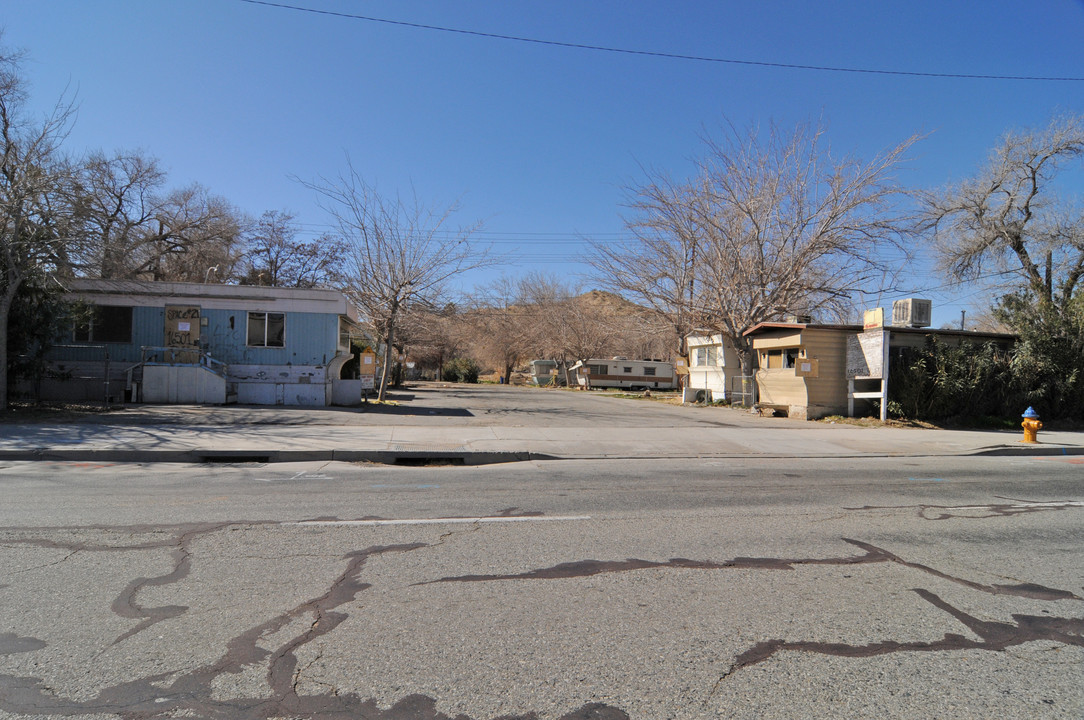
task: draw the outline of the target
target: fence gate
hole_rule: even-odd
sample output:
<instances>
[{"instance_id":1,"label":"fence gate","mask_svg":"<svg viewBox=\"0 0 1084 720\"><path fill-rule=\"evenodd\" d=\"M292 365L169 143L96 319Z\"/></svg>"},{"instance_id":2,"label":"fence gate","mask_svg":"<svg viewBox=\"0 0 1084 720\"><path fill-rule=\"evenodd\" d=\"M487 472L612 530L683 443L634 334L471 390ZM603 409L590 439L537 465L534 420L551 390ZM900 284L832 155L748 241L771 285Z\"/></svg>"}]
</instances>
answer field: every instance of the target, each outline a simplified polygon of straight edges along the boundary
<instances>
[{"instance_id":1,"label":"fence gate","mask_svg":"<svg viewBox=\"0 0 1084 720\"><path fill-rule=\"evenodd\" d=\"M751 407L756 402L755 381L755 377L751 375L739 375L730 377L731 387L729 393L733 404L739 404L746 407Z\"/></svg>"}]
</instances>

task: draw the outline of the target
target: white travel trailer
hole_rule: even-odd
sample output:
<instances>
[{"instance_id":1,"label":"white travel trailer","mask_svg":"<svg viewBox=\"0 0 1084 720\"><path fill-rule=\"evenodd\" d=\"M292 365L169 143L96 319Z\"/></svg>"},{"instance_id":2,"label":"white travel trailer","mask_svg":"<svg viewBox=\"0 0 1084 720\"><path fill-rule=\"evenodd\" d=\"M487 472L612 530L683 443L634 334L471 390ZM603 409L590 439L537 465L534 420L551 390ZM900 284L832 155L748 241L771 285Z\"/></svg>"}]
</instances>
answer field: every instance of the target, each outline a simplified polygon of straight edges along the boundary
<instances>
[{"instance_id":1,"label":"white travel trailer","mask_svg":"<svg viewBox=\"0 0 1084 720\"><path fill-rule=\"evenodd\" d=\"M569 370L578 385L588 388L622 388L632 390L657 389L671 389L678 385L673 365L669 362L650 360L631 360L621 357L609 359L591 359L575 363Z\"/></svg>"}]
</instances>

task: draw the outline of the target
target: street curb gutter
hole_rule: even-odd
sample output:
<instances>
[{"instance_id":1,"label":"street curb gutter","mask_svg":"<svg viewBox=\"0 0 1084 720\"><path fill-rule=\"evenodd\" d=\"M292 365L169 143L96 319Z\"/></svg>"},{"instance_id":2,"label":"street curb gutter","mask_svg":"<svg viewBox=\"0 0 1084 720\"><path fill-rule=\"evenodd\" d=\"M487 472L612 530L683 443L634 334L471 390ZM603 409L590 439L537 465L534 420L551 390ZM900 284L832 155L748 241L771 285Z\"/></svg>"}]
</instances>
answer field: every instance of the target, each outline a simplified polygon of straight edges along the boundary
<instances>
[{"instance_id":1,"label":"street curb gutter","mask_svg":"<svg viewBox=\"0 0 1084 720\"><path fill-rule=\"evenodd\" d=\"M982 449L969 453L973 456L1073 456L1084 455L1084 447L1076 446L1032 445L1006 446Z\"/></svg>"},{"instance_id":2,"label":"street curb gutter","mask_svg":"<svg viewBox=\"0 0 1084 720\"><path fill-rule=\"evenodd\" d=\"M523 451L445 451L423 450L223 450L77 449L38 448L25 450L0 450L0 461L35 461L129 463L239 464L249 463L264 464L299 462L361 462L405 466L452 465L475 466L516 462L552 460L679 459L756 459L785 457L800 458L927 457L954 456L967 457L1026 456L1039 457L1084 456L1084 446L1037 446L1002 446L950 453L926 452L890 452L868 453L779 455L768 453L739 453L660 455L560 455Z\"/></svg>"},{"instance_id":3,"label":"street curb gutter","mask_svg":"<svg viewBox=\"0 0 1084 720\"><path fill-rule=\"evenodd\" d=\"M442 464L468 466L552 459L560 459L550 455L520 451L471 452L315 450L128 450L106 449L38 449L0 451L0 461L49 461L72 462L221 464L313 462L368 462L390 465L409 465L420 466Z\"/></svg>"}]
</instances>

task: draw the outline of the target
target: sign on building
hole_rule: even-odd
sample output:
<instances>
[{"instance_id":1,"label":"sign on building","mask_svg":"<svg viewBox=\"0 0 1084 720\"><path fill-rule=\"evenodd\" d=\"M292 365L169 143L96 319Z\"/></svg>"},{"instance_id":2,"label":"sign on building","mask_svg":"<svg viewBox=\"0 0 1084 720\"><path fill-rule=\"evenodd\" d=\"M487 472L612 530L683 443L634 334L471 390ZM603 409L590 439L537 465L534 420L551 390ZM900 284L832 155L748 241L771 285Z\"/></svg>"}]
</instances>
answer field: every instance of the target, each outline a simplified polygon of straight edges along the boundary
<instances>
[{"instance_id":1,"label":"sign on building","mask_svg":"<svg viewBox=\"0 0 1084 720\"><path fill-rule=\"evenodd\" d=\"M165 340L164 345L170 347L192 347L197 345L200 337L200 306L165 306Z\"/></svg>"},{"instance_id":2,"label":"sign on building","mask_svg":"<svg viewBox=\"0 0 1084 720\"><path fill-rule=\"evenodd\" d=\"M877 328L882 328L884 325L884 309L880 307L864 311L864 330L868 331Z\"/></svg>"},{"instance_id":3,"label":"sign on building","mask_svg":"<svg viewBox=\"0 0 1084 720\"><path fill-rule=\"evenodd\" d=\"M883 327L851 335L847 339L848 415L854 416L854 399L875 399L880 401L880 414L882 422L887 417L888 357L889 333ZM870 380L878 381L878 390L858 390L855 383L868 385Z\"/></svg>"},{"instance_id":4,"label":"sign on building","mask_svg":"<svg viewBox=\"0 0 1084 720\"><path fill-rule=\"evenodd\" d=\"M795 366L795 373L797 377L806 377L815 378L819 377L819 360L815 358L797 358Z\"/></svg>"},{"instance_id":5,"label":"sign on building","mask_svg":"<svg viewBox=\"0 0 1084 720\"><path fill-rule=\"evenodd\" d=\"M852 378L883 378L886 333L880 329L850 335L847 339L847 377Z\"/></svg>"},{"instance_id":6,"label":"sign on building","mask_svg":"<svg viewBox=\"0 0 1084 720\"><path fill-rule=\"evenodd\" d=\"M172 348L196 348L199 342L201 323L201 308L197 306L165 306L165 329L164 346ZM191 351L171 353L171 361L182 363L198 363L200 354Z\"/></svg>"},{"instance_id":7,"label":"sign on building","mask_svg":"<svg viewBox=\"0 0 1084 720\"><path fill-rule=\"evenodd\" d=\"M364 379L365 376L370 376L370 378L376 374L376 356L374 352L368 351L363 351L359 353L359 375Z\"/></svg>"}]
</instances>

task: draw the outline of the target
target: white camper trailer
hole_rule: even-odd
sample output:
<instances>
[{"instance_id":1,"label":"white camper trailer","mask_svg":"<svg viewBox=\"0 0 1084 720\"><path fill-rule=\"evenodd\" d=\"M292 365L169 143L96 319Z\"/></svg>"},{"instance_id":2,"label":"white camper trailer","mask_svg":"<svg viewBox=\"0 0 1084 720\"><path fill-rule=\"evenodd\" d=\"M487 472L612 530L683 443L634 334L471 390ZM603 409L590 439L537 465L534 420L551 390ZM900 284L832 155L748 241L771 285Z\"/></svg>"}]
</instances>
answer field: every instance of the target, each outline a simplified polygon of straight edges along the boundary
<instances>
[{"instance_id":1,"label":"white camper trailer","mask_svg":"<svg viewBox=\"0 0 1084 720\"><path fill-rule=\"evenodd\" d=\"M650 360L631 360L620 357L607 359L594 359L578 362L569 368L577 384L586 388L620 388L632 390L657 389L671 389L678 385L673 365L669 362Z\"/></svg>"}]
</instances>

